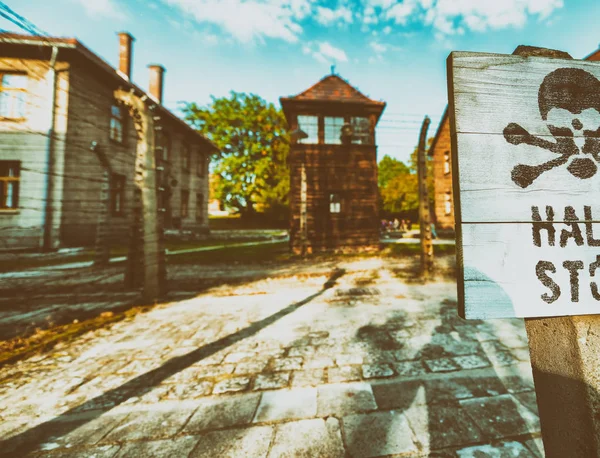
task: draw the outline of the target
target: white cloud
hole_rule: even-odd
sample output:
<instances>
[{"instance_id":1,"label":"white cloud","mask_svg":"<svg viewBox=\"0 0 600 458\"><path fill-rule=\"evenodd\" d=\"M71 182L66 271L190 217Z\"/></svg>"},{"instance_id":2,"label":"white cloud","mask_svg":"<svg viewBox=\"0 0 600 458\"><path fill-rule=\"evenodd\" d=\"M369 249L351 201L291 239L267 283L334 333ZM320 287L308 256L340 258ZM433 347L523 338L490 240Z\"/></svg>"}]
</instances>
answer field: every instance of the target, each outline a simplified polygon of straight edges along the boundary
<instances>
[{"instance_id":1,"label":"white cloud","mask_svg":"<svg viewBox=\"0 0 600 458\"><path fill-rule=\"evenodd\" d=\"M323 63L340 62L348 62L348 57L345 51L340 48L336 48L328 42L312 42L304 45L302 49L302 53L310 55L318 61Z\"/></svg>"},{"instance_id":2,"label":"white cloud","mask_svg":"<svg viewBox=\"0 0 600 458\"><path fill-rule=\"evenodd\" d=\"M122 11L117 8L117 6L113 0L72 0L81 5L89 16L94 17L100 16L112 18L117 19L124 19L125 15Z\"/></svg>"},{"instance_id":3,"label":"white cloud","mask_svg":"<svg viewBox=\"0 0 600 458\"><path fill-rule=\"evenodd\" d=\"M197 23L213 23L241 42L261 41L265 38L281 39L288 42L297 42L299 36L303 30L299 23L311 13L311 6L312 0L216 0L162 0L169 5L177 7L185 14L189 14Z\"/></svg>"},{"instance_id":4,"label":"white cloud","mask_svg":"<svg viewBox=\"0 0 600 458\"><path fill-rule=\"evenodd\" d=\"M375 41L371 41L373 42L370 42L370 47L378 54L382 54L384 53L388 50L388 46L384 44Z\"/></svg>"},{"instance_id":5,"label":"white cloud","mask_svg":"<svg viewBox=\"0 0 600 458\"><path fill-rule=\"evenodd\" d=\"M511 27L523 27L530 16L536 16L542 19L546 19L556 10L564 7L564 0L396 0L364 0L365 17L370 19L364 23L374 23L381 20L388 20L400 25L405 25L410 21L422 21L427 25L431 25L437 32L444 35L464 34L464 30L481 31Z\"/></svg>"},{"instance_id":6,"label":"white cloud","mask_svg":"<svg viewBox=\"0 0 600 458\"><path fill-rule=\"evenodd\" d=\"M315 20L319 23L326 26L337 23L346 23L350 24L353 20L353 15L351 10L345 6L341 6L336 9L332 9L325 7L317 6L316 11Z\"/></svg>"}]
</instances>

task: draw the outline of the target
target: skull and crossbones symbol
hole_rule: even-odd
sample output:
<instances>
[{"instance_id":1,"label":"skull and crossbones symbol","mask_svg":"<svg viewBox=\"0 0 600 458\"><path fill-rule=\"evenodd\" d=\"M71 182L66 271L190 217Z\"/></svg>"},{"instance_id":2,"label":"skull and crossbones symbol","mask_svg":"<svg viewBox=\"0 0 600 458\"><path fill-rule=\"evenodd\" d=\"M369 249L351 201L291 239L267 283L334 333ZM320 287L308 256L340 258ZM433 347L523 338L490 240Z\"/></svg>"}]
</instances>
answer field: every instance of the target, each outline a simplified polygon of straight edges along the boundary
<instances>
[{"instance_id":1,"label":"skull and crossbones symbol","mask_svg":"<svg viewBox=\"0 0 600 458\"><path fill-rule=\"evenodd\" d=\"M538 165L519 164L513 168L511 175L513 182L523 188L530 186L542 173L568 163L567 170L574 176L580 179L592 178L598 170L596 163L600 163L600 81L591 74L581 69L573 68L560 68L546 75L539 89L538 96L539 112L549 131L556 141L553 142L531 134L523 127L515 123L510 123L504 130L504 139L513 145L526 144L538 147L559 155L558 157Z\"/></svg>"}]
</instances>

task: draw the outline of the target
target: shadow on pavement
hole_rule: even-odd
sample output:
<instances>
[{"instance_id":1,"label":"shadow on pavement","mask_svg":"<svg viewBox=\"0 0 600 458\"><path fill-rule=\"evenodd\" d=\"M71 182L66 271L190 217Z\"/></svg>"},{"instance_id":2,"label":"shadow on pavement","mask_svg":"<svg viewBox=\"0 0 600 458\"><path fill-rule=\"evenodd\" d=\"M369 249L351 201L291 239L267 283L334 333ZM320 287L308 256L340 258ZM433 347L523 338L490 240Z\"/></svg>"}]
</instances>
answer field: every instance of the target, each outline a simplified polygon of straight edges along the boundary
<instances>
[{"instance_id":1,"label":"shadow on pavement","mask_svg":"<svg viewBox=\"0 0 600 458\"><path fill-rule=\"evenodd\" d=\"M300 301L289 305L278 312L253 324L246 328L195 350L185 355L173 358L158 368L141 375L120 386L92 399L77 407L70 410L51 420L34 427L9 439L0 442L0 456L22 456L36 449L51 437L63 436L87 423L92 421L101 416L107 410L94 410L99 405L111 404L114 408L134 396L141 396L166 379L199 361L212 355L221 350L253 335L312 301L334 286L339 278L346 272L342 269L336 269L318 292ZM74 415L89 410L88 415L78 417Z\"/></svg>"}]
</instances>

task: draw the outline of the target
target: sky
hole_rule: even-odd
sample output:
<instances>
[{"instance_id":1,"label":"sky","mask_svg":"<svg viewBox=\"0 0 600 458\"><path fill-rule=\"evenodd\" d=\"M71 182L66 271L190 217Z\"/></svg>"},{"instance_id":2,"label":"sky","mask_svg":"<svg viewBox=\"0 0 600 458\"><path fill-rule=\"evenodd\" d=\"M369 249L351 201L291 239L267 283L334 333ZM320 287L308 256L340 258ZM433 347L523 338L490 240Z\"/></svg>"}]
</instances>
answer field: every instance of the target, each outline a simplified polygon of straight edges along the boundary
<instances>
[{"instance_id":1,"label":"sky","mask_svg":"<svg viewBox=\"0 0 600 458\"><path fill-rule=\"evenodd\" d=\"M597 49L600 42L600 0L51 0L3 0L6 5L50 35L76 38L116 68L118 61L118 31L128 31L135 37L132 78L142 88L148 88L148 64L157 63L166 66L164 104L177 113L180 100L207 105L213 97L227 96L231 90L254 93L279 106L279 97L293 95L303 91L331 72L331 65L335 65L335 72L372 99L388 102L377 129L378 158L389 155L406 162L417 143L421 123L426 114L432 121L428 136L434 135L447 103L446 59L452 50L510 54L520 44L560 49L580 60ZM0 17L0 29L19 31L16 26Z\"/></svg>"}]
</instances>

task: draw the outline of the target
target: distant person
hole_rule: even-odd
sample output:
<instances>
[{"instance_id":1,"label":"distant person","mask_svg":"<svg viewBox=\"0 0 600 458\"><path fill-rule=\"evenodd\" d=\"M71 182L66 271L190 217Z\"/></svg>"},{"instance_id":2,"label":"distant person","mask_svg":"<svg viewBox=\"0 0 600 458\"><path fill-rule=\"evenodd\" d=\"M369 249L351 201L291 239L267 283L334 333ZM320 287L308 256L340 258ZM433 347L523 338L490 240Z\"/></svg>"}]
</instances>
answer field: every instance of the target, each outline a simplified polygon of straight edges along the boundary
<instances>
[{"instance_id":1,"label":"distant person","mask_svg":"<svg viewBox=\"0 0 600 458\"><path fill-rule=\"evenodd\" d=\"M433 239L437 239L438 237L435 227L435 224L433 223L431 223L431 229L432 237Z\"/></svg>"},{"instance_id":2,"label":"distant person","mask_svg":"<svg viewBox=\"0 0 600 458\"><path fill-rule=\"evenodd\" d=\"M398 219L396 217L393 222L393 227L396 232L400 229L400 223Z\"/></svg>"},{"instance_id":3,"label":"distant person","mask_svg":"<svg viewBox=\"0 0 600 458\"><path fill-rule=\"evenodd\" d=\"M409 219L407 222L407 227L408 231L411 231L412 229L412 224L413 226L412 220Z\"/></svg>"}]
</instances>

